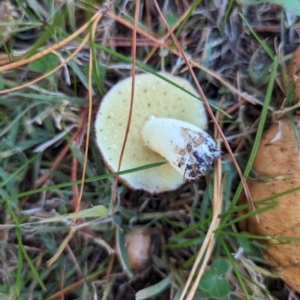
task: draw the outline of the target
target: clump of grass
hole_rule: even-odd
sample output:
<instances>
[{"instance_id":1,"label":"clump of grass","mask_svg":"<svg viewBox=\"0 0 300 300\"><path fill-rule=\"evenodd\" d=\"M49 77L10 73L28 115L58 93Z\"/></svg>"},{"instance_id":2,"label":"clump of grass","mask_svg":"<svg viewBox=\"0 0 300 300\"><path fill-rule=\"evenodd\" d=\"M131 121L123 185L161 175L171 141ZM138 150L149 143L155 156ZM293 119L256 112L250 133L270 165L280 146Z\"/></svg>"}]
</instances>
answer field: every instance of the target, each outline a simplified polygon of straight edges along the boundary
<instances>
[{"instance_id":1,"label":"clump of grass","mask_svg":"<svg viewBox=\"0 0 300 300\"><path fill-rule=\"evenodd\" d=\"M223 145L222 164L200 181L186 184L176 191L157 195L131 190L121 184L114 184L117 173L108 175L94 141L93 120L103 94L120 79L129 76L134 63L137 72L165 70L192 80L192 74L182 56L183 51L217 117L218 121L240 167L248 177L261 131L271 121L270 112L280 107L283 95L276 83L277 61L272 50L274 38L281 37L281 49L288 54L295 48L296 21L280 7L269 3L252 6L243 5L235 1L224 2L221 7L216 1L172 2L160 6L167 24L159 16L153 1L138 2L138 15L132 2L106 2L100 10L93 1L31 1L26 2L16 1L13 16L0 24L12 28L3 38L0 56L1 87L0 106L0 191L1 195L0 256L0 297L14 296L20 299L143 299L180 299L193 265L195 270L190 279L197 283L194 298L189 286L187 292L189 299L275 299L288 293L279 279L274 279L259 251L264 246L247 233L239 232L237 212L245 207L236 206L242 187L231 159ZM151 261L141 270L131 270L124 244L124 235L140 228L151 231ZM168 32L166 24L170 26L180 45L180 50ZM205 262L199 250L206 242L209 247L202 253L207 254ZM203 275L199 283L195 280L200 268ZM286 29L282 25L285 21L290 25ZM209 130L213 132L214 126L211 122ZM137 35L133 43L133 31ZM194 264L198 256L199 265Z\"/></svg>"}]
</instances>

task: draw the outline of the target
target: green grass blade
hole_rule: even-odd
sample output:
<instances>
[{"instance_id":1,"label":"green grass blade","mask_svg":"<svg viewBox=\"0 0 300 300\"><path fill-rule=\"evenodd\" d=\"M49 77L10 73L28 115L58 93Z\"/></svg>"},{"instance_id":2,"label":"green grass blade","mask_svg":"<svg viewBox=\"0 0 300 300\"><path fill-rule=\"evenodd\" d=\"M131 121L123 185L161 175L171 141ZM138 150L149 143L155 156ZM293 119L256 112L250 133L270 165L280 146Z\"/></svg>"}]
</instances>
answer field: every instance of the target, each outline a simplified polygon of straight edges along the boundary
<instances>
[{"instance_id":1,"label":"green grass blade","mask_svg":"<svg viewBox=\"0 0 300 300\"><path fill-rule=\"evenodd\" d=\"M42 192L47 191L69 187L75 185L80 184L83 182L80 180L75 180L77 181L68 182L50 186L36 189L24 192L14 195L6 197L0 200L0 203L6 202L13 199L29 196L38 193ZM90 178L85 179L84 183L87 183L99 180L103 180L121 175L139 171L147 169L152 168L165 164L167 162L160 162L152 164L151 164L140 167L135 168L118 172L107 174Z\"/></svg>"}]
</instances>

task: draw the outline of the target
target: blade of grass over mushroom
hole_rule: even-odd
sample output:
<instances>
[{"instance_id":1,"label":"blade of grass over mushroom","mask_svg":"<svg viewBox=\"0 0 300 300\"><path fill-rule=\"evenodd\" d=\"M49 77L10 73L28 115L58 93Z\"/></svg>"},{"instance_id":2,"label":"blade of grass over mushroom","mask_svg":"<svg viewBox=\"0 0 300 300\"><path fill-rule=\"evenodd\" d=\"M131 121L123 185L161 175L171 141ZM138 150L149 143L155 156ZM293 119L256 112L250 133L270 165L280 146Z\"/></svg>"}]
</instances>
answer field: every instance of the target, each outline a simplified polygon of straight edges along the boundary
<instances>
[{"instance_id":1,"label":"blade of grass over mushroom","mask_svg":"<svg viewBox=\"0 0 300 300\"><path fill-rule=\"evenodd\" d=\"M29 196L37 193L59 189L82 183L82 180L78 180L71 182L67 182L55 185L45 187L31 190L29 191L23 192L15 195L4 197L0 200L0 204L10 200L23 197ZM140 167L135 168L128 170L121 171L94 177L90 178L86 178L83 183L87 183L99 180L103 180L114 177L124 174L135 172L139 172L138 171L156 167L164 164L167 162L160 162L152 164L151 164Z\"/></svg>"},{"instance_id":2,"label":"blade of grass over mushroom","mask_svg":"<svg viewBox=\"0 0 300 300\"><path fill-rule=\"evenodd\" d=\"M239 14L241 18L248 28L252 34L256 39L262 47L272 60L276 59L275 58L275 56L272 50L265 41L261 40L254 30L253 29L245 17L240 13Z\"/></svg>"},{"instance_id":3,"label":"blade of grass over mushroom","mask_svg":"<svg viewBox=\"0 0 300 300\"><path fill-rule=\"evenodd\" d=\"M266 95L260 118L254 143L252 147L252 150L248 160L247 163L244 173L244 178L248 178L250 172L252 167L253 162L255 158L256 154L261 138L265 123L268 111L268 107L271 101L274 84L278 65L278 61L277 57L275 57L273 62L271 74L269 83L267 89ZM232 201L230 205L229 210L233 208L236 204L239 198L242 191L243 186L241 182L239 184ZM229 214L228 216L223 218L221 222L220 226L223 226L228 221L229 217Z\"/></svg>"}]
</instances>

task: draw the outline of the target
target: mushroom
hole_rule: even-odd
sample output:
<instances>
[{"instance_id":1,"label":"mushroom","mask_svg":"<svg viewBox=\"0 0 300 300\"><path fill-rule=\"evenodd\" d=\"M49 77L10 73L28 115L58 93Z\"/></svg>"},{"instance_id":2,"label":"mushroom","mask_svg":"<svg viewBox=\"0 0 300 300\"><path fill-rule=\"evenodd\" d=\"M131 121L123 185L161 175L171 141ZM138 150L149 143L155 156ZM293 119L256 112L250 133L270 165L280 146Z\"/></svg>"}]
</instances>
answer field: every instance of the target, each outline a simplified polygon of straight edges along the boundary
<instances>
[{"instance_id":1,"label":"mushroom","mask_svg":"<svg viewBox=\"0 0 300 300\"><path fill-rule=\"evenodd\" d=\"M174 190L184 183L186 179L198 179L220 154L214 141L204 130L207 125L207 116L202 102L197 99L199 96L191 84L184 79L163 73L158 74L165 79L151 74L144 74L136 75L133 105L131 122L120 170L126 170L166 160L170 162L157 167L119 176L128 186L134 189L141 189L153 193ZM119 82L106 94L102 101L95 121L96 141L106 165L113 172L117 171L128 119L131 97L132 78L130 77ZM176 86L167 81L173 82Z\"/></svg>"},{"instance_id":2,"label":"mushroom","mask_svg":"<svg viewBox=\"0 0 300 300\"><path fill-rule=\"evenodd\" d=\"M253 169L256 175L256 179L250 179L247 181L250 192L254 202L257 200L276 195L283 192L300 186L300 170L299 149L300 127L300 117L295 117L293 121L285 118L280 120L272 125L268 130L264 132L253 165ZM283 237L296 237L300 238L300 191L295 191L270 200L264 204L255 204L256 208L261 208L268 204L277 204L274 208L265 211L259 215L259 223L254 216L243 221L240 225L242 230L246 230L255 235ZM285 282L295 290L300 293L300 241L294 241L288 242L271 238L266 241L268 247L264 252L265 258L276 266L275 269ZM246 196L242 195L240 201L242 203L246 203Z\"/></svg>"},{"instance_id":3,"label":"mushroom","mask_svg":"<svg viewBox=\"0 0 300 300\"><path fill-rule=\"evenodd\" d=\"M132 270L140 270L146 266L149 262L153 250L152 239L151 233L149 229L138 229L131 232L125 235L125 243L127 251L130 266Z\"/></svg>"}]
</instances>

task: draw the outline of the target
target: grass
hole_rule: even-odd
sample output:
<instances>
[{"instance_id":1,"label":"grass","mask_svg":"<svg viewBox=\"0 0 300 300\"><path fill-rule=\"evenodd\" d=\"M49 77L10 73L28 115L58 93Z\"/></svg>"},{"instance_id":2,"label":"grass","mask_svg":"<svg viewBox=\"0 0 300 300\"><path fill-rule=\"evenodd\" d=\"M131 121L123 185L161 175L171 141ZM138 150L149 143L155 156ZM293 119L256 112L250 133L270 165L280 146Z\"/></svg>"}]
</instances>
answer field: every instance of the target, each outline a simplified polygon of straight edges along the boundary
<instances>
[{"instance_id":1,"label":"grass","mask_svg":"<svg viewBox=\"0 0 300 300\"><path fill-rule=\"evenodd\" d=\"M0 39L0 191L0 299L194 299L286 299L293 294L272 272L270 264L263 259L260 251L266 246L261 242L266 238L239 231L237 223L247 217L253 216L253 211L241 217L237 213L250 205L236 205L243 187L236 166L248 177L263 130L271 123L271 113L280 108L284 95L280 87L280 69L296 46L297 18L287 13L284 9L269 2L250 6L236 1L226 1L220 6L217 1L171 2L163 6L155 1L133 2L108 2L100 7L93 0L83 1L16 1L9 7L7 0L0 5L11 12L6 19L0 19L4 34ZM131 69L156 74L162 70L187 78L198 88L202 98L212 110L209 132L214 132L222 152L222 162L216 163L215 168L198 182L187 183L177 190L156 195L130 189L116 180L117 175L157 167L159 163L114 173L107 172L94 139L93 121L103 96L116 82L131 75ZM132 269L126 248L126 239L131 232L141 232L143 238L152 240L148 250L151 258L138 270ZM272 208L271 199L261 199L261 211ZM281 38L279 50L274 48L273 40ZM282 237L277 240L284 242L292 241L295 237Z\"/></svg>"}]
</instances>

